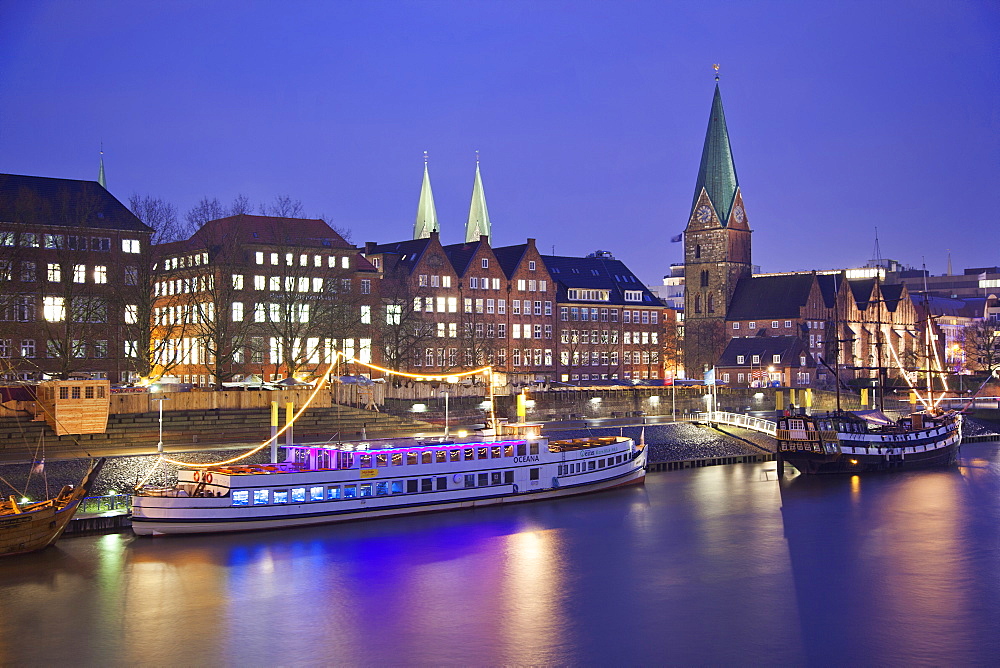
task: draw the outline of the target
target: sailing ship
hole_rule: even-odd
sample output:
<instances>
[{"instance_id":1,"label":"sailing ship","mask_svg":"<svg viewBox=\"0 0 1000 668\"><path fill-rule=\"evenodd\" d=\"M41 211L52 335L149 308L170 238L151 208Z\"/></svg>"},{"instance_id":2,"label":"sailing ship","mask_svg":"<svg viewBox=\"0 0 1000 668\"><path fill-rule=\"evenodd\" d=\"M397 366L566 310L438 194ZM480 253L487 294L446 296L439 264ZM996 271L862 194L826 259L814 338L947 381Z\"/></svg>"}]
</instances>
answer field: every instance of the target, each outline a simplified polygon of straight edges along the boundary
<instances>
[{"instance_id":1,"label":"sailing ship","mask_svg":"<svg viewBox=\"0 0 1000 668\"><path fill-rule=\"evenodd\" d=\"M86 497L105 463L105 459L101 458L94 462L78 486L67 485L55 496L46 500L32 503L21 503L12 495L5 501L0 501L0 556L6 556L27 553L43 549L54 543L61 535L76 512L82 500Z\"/></svg>"},{"instance_id":2,"label":"sailing ship","mask_svg":"<svg viewBox=\"0 0 1000 668\"><path fill-rule=\"evenodd\" d=\"M932 341L931 318L928 311L924 326L925 360L924 369L912 370L904 369L898 353L882 336L881 301L877 301L879 308L875 329L876 365L869 367L849 367L856 370L874 371L880 410L845 411L841 409L840 384L839 344L847 341L838 340L835 352L837 389L837 411L820 416L788 415L778 418L776 427L778 474L783 475L785 461L805 474L884 472L955 465L962 439L962 416L959 411L944 411L938 406L948 391L939 357ZM913 397L923 405L922 409L894 421L884 413L884 392L887 376L882 347L887 345ZM919 372L925 372L927 394L913 382ZM942 378L943 387L939 394L933 388L934 377ZM874 284L878 293L878 278Z\"/></svg>"},{"instance_id":3,"label":"sailing ship","mask_svg":"<svg viewBox=\"0 0 1000 668\"><path fill-rule=\"evenodd\" d=\"M285 445L285 460L277 464L229 466L189 466L178 469L178 484L164 488L141 488L132 498L132 529L139 536L240 531L322 524L564 497L641 483L645 478L647 451L644 444L622 436L554 440L528 435L505 440L424 441L415 439L324 445Z\"/></svg>"}]
</instances>

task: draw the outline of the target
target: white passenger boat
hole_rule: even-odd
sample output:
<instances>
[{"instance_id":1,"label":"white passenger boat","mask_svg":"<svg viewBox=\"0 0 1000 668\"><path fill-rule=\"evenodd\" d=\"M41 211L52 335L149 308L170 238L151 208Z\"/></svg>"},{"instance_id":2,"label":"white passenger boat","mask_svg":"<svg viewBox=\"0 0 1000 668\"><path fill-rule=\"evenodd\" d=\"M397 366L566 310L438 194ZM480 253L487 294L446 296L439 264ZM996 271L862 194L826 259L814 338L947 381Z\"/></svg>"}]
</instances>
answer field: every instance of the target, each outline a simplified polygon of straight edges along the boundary
<instances>
[{"instance_id":1,"label":"white passenger boat","mask_svg":"<svg viewBox=\"0 0 1000 668\"><path fill-rule=\"evenodd\" d=\"M286 445L286 460L279 464L180 468L176 487L142 490L132 497L132 527L137 535L183 534L254 530L366 519L564 497L642 482L645 477L647 449L624 436L559 440L540 438L452 442L401 441L330 445Z\"/></svg>"}]
</instances>

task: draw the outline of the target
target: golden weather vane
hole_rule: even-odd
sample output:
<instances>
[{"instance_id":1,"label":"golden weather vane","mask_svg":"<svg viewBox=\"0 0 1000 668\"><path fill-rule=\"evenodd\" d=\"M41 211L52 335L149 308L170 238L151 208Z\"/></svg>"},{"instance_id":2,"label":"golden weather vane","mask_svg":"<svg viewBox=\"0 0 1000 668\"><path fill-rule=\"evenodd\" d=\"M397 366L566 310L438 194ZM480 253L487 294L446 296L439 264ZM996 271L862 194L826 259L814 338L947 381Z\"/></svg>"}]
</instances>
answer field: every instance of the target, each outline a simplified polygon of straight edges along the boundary
<instances>
[{"instance_id":1,"label":"golden weather vane","mask_svg":"<svg viewBox=\"0 0 1000 668\"><path fill-rule=\"evenodd\" d=\"M720 65L716 63L712 65L713 68L715 72L715 81L719 82L719 73Z\"/></svg>"}]
</instances>

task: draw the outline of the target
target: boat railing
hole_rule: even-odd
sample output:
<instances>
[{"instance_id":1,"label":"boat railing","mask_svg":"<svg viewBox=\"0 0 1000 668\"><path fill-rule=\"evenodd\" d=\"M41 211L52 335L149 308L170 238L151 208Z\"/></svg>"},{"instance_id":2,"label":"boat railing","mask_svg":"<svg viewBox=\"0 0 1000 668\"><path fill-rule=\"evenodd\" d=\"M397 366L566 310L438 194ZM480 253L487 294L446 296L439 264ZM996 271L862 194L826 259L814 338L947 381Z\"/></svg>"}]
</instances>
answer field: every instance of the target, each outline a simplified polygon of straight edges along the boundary
<instances>
[{"instance_id":1,"label":"boat railing","mask_svg":"<svg viewBox=\"0 0 1000 668\"><path fill-rule=\"evenodd\" d=\"M81 501L78 510L79 513L98 513L118 511L128 509L130 500L130 495L126 494L107 494L109 495L84 497Z\"/></svg>"},{"instance_id":2,"label":"boat railing","mask_svg":"<svg viewBox=\"0 0 1000 668\"><path fill-rule=\"evenodd\" d=\"M712 412L698 413L696 417L699 421L703 422L723 424L740 427L751 430L764 433L775 437L777 426L775 421L744 414L716 411Z\"/></svg>"}]
</instances>

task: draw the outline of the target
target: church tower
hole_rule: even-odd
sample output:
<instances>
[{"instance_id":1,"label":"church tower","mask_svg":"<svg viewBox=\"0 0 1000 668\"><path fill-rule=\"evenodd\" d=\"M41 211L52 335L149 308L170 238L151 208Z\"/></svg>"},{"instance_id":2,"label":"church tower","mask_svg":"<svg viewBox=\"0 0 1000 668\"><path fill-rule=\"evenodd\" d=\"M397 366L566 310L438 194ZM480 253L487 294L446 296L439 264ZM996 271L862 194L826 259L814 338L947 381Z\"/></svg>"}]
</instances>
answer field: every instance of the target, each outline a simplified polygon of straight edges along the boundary
<instances>
[{"instance_id":1,"label":"church tower","mask_svg":"<svg viewBox=\"0 0 1000 668\"><path fill-rule=\"evenodd\" d=\"M727 338L724 327L727 311L738 281L752 275L751 252L751 233L733 160L717 76L716 86L690 214L684 236L685 274L685 370L689 378L699 378L704 370L714 365L725 346Z\"/></svg>"}]
</instances>

